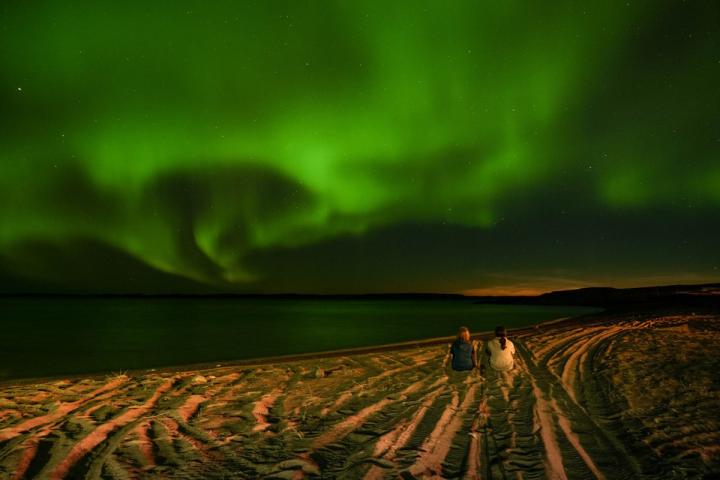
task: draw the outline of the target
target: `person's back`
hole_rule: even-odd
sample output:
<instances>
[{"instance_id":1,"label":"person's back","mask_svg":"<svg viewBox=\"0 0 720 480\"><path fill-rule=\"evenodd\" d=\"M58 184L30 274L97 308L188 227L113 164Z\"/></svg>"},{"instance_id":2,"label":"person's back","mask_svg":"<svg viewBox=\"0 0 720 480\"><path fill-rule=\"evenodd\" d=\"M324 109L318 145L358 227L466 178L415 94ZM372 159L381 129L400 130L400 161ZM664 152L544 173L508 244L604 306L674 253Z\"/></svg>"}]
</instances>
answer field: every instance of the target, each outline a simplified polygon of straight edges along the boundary
<instances>
[{"instance_id":1,"label":"person's back","mask_svg":"<svg viewBox=\"0 0 720 480\"><path fill-rule=\"evenodd\" d=\"M500 338L495 338L487 342L487 348L490 354L490 366L494 369L500 371L505 371L512 370L514 364L513 355L515 352L514 344L509 340L505 338L505 348L502 347Z\"/></svg>"},{"instance_id":2,"label":"person's back","mask_svg":"<svg viewBox=\"0 0 720 480\"><path fill-rule=\"evenodd\" d=\"M452 360L451 365L452 369L458 371L466 371L473 370L476 366L476 342L471 342L470 333L467 327L460 327L457 338L453 343L450 348L449 354Z\"/></svg>"},{"instance_id":3,"label":"person's back","mask_svg":"<svg viewBox=\"0 0 720 480\"><path fill-rule=\"evenodd\" d=\"M465 370L471 370L474 368L475 364L473 360L474 349L472 343L463 340L458 338L453 342L451 349L452 361L451 365L454 370L462 371Z\"/></svg>"}]
</instances>

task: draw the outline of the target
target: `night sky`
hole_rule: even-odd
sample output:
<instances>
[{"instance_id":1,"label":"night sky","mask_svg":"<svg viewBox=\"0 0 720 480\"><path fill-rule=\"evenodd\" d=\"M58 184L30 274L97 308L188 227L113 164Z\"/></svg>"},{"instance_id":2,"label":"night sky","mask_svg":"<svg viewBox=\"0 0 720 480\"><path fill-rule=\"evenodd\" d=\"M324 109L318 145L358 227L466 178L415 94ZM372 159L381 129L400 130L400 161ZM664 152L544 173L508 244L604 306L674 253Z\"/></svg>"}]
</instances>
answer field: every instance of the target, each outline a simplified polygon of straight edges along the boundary
<instances>
[{"instance_id":1,"label":"night sky","mask_svg":"<svg viewBox=\"0 0 720 480\"><path fill-rule=\"evenodd\" d=\"M720 281L720 3L711 1L484 2L298 1L7 1L0 2L0 292L113 293L305 292L310 293L417 292L527 293L593 285L629 286Z\"/></svg>"}]
</instances>

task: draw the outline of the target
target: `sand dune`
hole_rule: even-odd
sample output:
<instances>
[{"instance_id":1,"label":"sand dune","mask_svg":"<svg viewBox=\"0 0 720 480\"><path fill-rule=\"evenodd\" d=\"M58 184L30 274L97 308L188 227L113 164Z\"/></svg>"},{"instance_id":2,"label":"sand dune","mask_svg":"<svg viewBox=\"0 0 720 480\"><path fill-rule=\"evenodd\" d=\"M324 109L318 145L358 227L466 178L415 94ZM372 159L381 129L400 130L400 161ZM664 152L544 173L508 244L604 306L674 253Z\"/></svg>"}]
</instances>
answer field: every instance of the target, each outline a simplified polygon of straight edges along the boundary
<instances>
[{"instance_id":1,"label":"sand dune","mask_svg":"<svg viewBox=\"0 0 720 480\"><path fill-rule=\"evenodd\" d=\"M556 323L513 338L518 348L517 367L510 373L460 374L442 369L447 345L256 366L227 367L196 371L54 381L0 386L0 478L158 479L163 478L368 478L565 479L718 478L720 469L720 315L633 315L601 317L587 323Z\"/></svg>"}]
</instances>

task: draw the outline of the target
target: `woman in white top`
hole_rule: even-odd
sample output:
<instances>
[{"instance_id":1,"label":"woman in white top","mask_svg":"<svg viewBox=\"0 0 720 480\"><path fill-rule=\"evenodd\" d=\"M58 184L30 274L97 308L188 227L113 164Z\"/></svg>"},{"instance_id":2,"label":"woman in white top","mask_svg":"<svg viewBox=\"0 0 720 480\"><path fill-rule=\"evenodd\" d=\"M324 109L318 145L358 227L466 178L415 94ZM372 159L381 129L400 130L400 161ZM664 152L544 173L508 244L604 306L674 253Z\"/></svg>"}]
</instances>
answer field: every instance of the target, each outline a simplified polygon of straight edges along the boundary
<instances>
[{"instance_id":1,"label":"woman in white top","mask_svg":"<svg viewBox=\"0 0 720 480\"><path fill-rule=\"evenodd\" d=\"M492 368L497 371L509 371L513 369L514 365L513 355L515 354L515 348L513 342L508 339L506 329L502 326L498 326L495 330L496 338L488 341L486 349L489 359L489 363Z\"/></svg>"}]
</instances>

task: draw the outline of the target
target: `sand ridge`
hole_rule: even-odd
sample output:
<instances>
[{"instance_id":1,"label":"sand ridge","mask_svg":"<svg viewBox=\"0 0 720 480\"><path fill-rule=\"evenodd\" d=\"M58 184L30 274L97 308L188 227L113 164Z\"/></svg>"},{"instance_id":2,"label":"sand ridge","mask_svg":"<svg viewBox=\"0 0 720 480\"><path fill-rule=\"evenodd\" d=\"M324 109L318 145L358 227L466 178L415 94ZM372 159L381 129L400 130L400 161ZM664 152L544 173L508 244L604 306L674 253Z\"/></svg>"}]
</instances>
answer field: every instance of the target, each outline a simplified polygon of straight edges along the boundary
<instances>
[{"instance_id":1,"label":"sand ridge","mask_svg":"<svg viewBox=\"0 0 720 480\"><path fill-rule=\"evenodd\" d=\"M447 345L255 366L234 366L202 370L11 385L0 388L0 478L107 478L111 479L218 478L379 478L555 479L713 478L720 473L720 365L716 353L720 344L720 315L658 314L599 316L590 323L558 323L513 337L517 350L516 367L512 372L456 373L443 368Z\"/></svg>"}]
</instances>

